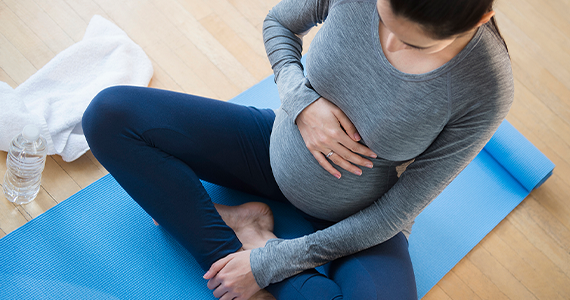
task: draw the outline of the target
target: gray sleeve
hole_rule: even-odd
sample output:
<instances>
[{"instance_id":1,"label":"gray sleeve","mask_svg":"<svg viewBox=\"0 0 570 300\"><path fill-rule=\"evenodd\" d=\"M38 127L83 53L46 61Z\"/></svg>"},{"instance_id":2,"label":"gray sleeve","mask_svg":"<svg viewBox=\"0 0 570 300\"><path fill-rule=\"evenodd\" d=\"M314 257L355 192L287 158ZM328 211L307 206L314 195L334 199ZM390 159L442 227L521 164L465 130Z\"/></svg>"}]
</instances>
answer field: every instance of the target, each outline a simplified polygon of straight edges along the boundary
<instances>
[{"instance_id":1,"label":"gray sleeve","mask_svg":"<svg viewBox=\"0 0 570 300\"><path fill-rule=\"evenodd\" d=\"M318 24L323 22L328 12L329 0L283 0L274 7L268 14L263 24L263 37L267 54L275 75L275 81L277 85L283 109L294 122L301 111L321 96L313 90L304 74L301 62L302 52L302 40L300 36Z\"/></svg>"},{"instance_id":2,"label":"gray sleeve","mask_svg":"<svg viewBox=\"0 0 570 300\"><path fill-rule=\"evenodd\" d=\"M468 91L461 91L457 93L470 97L472 101L464 101L464 108L456 109L450 120L436 139L425 152L418 156L413 163L409 165L396 184L372 205L326 229L295 239L275 239L268 241L265 247L254 249L251 254L251 264L255 279L262 288L306 270L379 244L394 236L412 222L420 212L440 194L443 190L472 160L480 151L492 136L506 115L512 102L514 89L511 76L499 82L490 80L490 84L482 85Z\"/></svg>"}]
</instances>

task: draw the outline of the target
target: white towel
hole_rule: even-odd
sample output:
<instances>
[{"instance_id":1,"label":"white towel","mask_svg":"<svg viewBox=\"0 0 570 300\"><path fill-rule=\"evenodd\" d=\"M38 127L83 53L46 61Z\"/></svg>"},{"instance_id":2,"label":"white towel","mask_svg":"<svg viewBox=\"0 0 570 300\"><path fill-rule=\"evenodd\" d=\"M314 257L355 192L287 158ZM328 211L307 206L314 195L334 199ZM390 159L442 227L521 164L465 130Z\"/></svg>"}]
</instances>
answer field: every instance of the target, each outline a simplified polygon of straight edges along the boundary
<instances>
[{"instance_id":1,"label":"white towel","mask_svg":"<svg viewBox=\"0 0 570 300\"><path fill-rule=\"evenodd\" d=\"M148 86L153 73L152 63L142 49L130 39L123 30L97 14L91 19L83 39L57 55L42 68L15 89L0 81L0 150L7 151L11 140L20 133L25 125L33 123L42 127L42 134L48 142L48 155L59 154L66 161L73 161L90 149L82 132L81 121L83 113L96 94L107 87L117 85L129 85Z\"/></svg>"}]
</instances>

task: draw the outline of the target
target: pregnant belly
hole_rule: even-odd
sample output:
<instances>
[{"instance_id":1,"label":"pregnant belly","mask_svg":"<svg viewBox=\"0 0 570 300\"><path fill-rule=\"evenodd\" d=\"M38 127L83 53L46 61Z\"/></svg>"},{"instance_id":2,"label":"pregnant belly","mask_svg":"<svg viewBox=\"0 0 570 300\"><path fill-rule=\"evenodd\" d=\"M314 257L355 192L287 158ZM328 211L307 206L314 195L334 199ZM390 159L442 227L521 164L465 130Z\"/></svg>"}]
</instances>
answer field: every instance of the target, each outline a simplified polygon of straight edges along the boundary
<instances>
[{"instance_id":1,"label":"pregnant belly","mask_svg":"<svg viewBox=\"0 0 570 300\"><path fill-rule=\"evenodd\" d=\"M380 158L370 159L374 165L372 169L360 167L364 173L360 176L351 173L333 164L342 174L339 180L322 168L306 147L297 127L285 116L280 117L278 112L271 136L270 149L271 166L276 180L282 192L292 204L304 212L315 217L330 221L339 221L367 207L383 195L397 180L395 167L400 163L385 160Z\"/></svg>"}]
</instances>

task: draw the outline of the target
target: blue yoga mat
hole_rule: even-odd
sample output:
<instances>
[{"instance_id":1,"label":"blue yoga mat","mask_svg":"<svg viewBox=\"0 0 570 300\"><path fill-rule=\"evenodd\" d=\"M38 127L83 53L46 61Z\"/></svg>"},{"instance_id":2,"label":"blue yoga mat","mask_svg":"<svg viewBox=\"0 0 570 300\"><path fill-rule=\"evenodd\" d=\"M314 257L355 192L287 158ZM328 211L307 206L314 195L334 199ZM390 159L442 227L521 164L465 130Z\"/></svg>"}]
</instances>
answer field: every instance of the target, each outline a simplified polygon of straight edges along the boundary
<instances>
[{"instance_id":1,"label":"blue yoga mat","mask_svg":"<svg viewBox=\"0 0 570 300\"><path fill-rule=\"evenodd\" d=\"M154 226L150 218L126 193L111 176L107 175L0 240L0 299L214 299L202 278L203 272L191 255L160 227ZM417 218L410 237L410 250L420 299L487 234L534 189L551 175L554 164L505 120L492 139L476 158ZM250 201L261 201L269 204L274 212L276 221L275 230L279 237L292 238L310 233L310 225L289 206L203 182L215 203L235 205ZM234 98L231 102L260 107L276 108L280 103L272 76Z\"/></svg>"}]
</instances>

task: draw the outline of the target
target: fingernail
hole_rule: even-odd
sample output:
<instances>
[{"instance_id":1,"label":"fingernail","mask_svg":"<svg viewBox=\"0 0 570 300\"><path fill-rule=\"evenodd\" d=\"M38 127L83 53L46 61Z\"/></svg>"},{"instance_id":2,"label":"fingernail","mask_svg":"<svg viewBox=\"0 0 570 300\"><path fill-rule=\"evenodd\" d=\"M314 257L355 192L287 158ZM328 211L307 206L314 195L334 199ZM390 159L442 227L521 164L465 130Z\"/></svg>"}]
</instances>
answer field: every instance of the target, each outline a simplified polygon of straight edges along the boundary
<instances>
[{"instance_id":1,"label":"fingernail","mask_svg":"<svg viewBox=\"0 0 570 300\"><path fill-rule=\"evenodd\" d=\"M341 174L335 174L334 176L338 179L342 178L341 177Z\"/></svg>"},{"instance_id":2,"label":"fingernail","mask_svg":"<svg viewBox=\"0 0 570 300\"><path fill-rule=\"evenodd\" d=\"M361 139L360 135L357 133L356 134L355 132L354 137L357 141Z\"/></svg>"},{"instance_id":3,"label":"fingernail","mask_svg":"<svg viewBox=\"0 0 570 300\"><path fill-rule=\"evenodd\" d=\"M369 157L376 158L377 158L377 155L375 154L373 154Z\"/></svg>"},{"instance_id":4,"label":"fingernail","mask_svg":"<svg viewBox=\"0 0 570 300\"><path fill-rule=\"evenodd\" d=\"M359 176L362 175L362 171L360 170L356 171L353 173Z\"/></svg>"},{"instance_id":5,"label":"fingernail","mask_svg":"<svg viewBox=\"0 0 570 300\"><path fill-rule=\"evenodd\" d=\"M209 271L205 273L203 277L205 280L209 274Z\"/></svg>"},{"instance_id":6,"label":"fingernail","mask_svg":"<svg viewBox=\"0 0 570 300\"><path fill-rule=\"evenodd\" d=\"M365 163L366 167L371 168L373 168L373 164L371 163L366 163L366 165Z\"/></svg>"}]
</instances>

